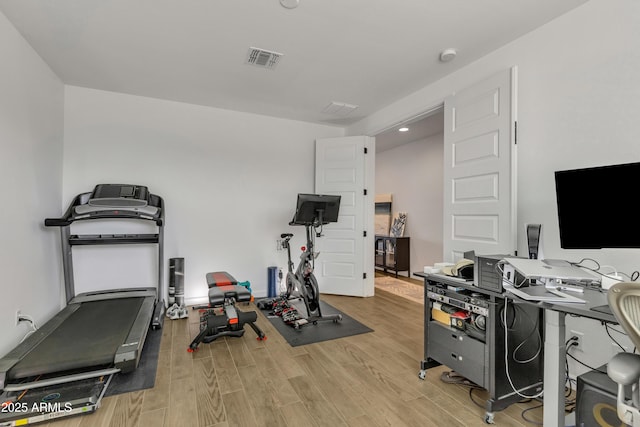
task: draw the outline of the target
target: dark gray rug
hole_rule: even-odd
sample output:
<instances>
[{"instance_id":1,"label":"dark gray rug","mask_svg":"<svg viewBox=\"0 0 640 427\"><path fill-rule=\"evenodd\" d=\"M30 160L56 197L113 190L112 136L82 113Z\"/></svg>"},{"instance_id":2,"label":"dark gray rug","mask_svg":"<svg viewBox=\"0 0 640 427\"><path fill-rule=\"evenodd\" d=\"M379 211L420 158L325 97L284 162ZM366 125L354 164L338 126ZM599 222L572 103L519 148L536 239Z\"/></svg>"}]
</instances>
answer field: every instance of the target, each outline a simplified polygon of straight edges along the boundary
<instances>
[{"instance_id":1,"label":"dark gray rug","mask_svg":"<svg viewBox=\"0 0 640 427\"><path fill-rule=\"evenodd\" d=\"M160 346L162 335L162 329L153 330L149 328L138 366L134 371L125 374L119 373L115 375L105 393L105 396L109 396L151 388L155 385L155 380Z\"/></svg>"},{"instance_id":2,"label":"dark gray rug","mask_svg":"<svg viewBox=\"0 0 640 427\"><path fill-rule=\"evenodd\" d=\"M320 321L316 324L307 324L298 329L288 325L278 316L270 314L271 309L262 310L263 313L271 323L292 347L341 338L365 333L372 332L373 330L344 313L324 302L320 300L320 308L323 315L338 314L342 314L342 321L335 323L332 321Z\"/></svg>"}]
</instances>

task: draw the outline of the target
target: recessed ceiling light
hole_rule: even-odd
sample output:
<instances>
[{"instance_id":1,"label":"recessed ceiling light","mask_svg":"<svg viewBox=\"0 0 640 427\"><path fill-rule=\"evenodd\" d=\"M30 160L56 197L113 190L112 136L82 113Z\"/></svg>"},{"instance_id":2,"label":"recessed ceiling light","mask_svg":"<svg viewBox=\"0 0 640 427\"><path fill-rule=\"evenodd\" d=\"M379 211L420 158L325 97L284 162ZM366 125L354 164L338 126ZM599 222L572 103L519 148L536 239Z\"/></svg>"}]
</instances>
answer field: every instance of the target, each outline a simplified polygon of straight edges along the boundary
<instances>
[{"instance_id":1,"label":"recessed ceiling light","mask_svg":"<svg viewBox=\"0 0 640 427\"><path fill-rule=\"evenodd\" d=\"M398 131L401 132L405 132L409 131L409 128L407 127L401 127L403 128L399 128Z\"/></svg>"}]
</instances>

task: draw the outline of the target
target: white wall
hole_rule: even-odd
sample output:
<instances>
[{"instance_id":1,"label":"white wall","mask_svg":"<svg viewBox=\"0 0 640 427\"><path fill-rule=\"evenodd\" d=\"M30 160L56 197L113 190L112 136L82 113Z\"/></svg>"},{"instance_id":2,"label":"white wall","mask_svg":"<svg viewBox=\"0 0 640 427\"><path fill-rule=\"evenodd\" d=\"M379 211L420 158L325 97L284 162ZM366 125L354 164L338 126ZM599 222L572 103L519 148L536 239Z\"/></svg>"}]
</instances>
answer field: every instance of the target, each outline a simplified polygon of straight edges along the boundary
<instances>
[{"instance_id":1,"label":"white wall","mask_svg":"<svg viewBox=\"0 0 640 427\"><path fill-rule=\"evenodd\" d=\"M127 183L147 185L150 191L163 197L166 203L165 258L185 257L185 294L188 302L201 301L207 296L206 272L225 270L241 281L250 280L255 296L265 296L267 288L267 267L274 265L286 267L286 252L276 250L276 241L282 232L294 232L296 249L304 240L304 229L287 226L294 212L297 193L314 191L314 162L315 138L341 136L345 133L342 128L318 125L193 105L68 86L65 95L65 139L63 199L66 206L76 194L89 191L98 183ZM102 272L103 256L80 255L85 267L76 276L78 287L85 281L91 281L91 286L107 287L114 278L112 265L108 264L109 276L89 279L89 272ZM122 269L124 280L138 279L137 269L145 269L145 274L155 271L143 254L139 266L128 262Z\"/></svg>"},{"instance_id":2,"label":"white wall","mask_svg":"<svg viewBox=\"0 0 640 427\"><path fill-rule=\"evenodd\" d=\"M61 273L57 230L43 228L44 219L57 211L61 197L62 175L63 107L63 85L50 69L17 32L0 12L0 51L2 55L0 70L0 179L2 183L2 208L0 212L0 268L2 272L0 307L0 357L15 346L30 329L24 323L16 327L16 310L31 316L39 326L60 309L61 295Z\"/></svg>"},{"instance_id":3,"label":"white wall","mask_svg":"<svg viewBox=\"0 0 640 427\"><path fill-rule=\"evenodd\" d=\"M578 261L586 257L596 258L602 265L613 265L628 274L640 269L640 250L564 250L560 249L553 171L564 169L640 161L640 49L635 41L640 40L640 2L633 0L591 0L582 6L488 55L468 66L370 116L348 129L349 134L375 134L391 124L440 104L445 96L483 79L502 69L517 65L519 70L518 89L518 230L523 232L525 223L541 223L545 257ZM585 347L592 350L582 358L586 363L596 366L607 361L613 350L609 339L598 322L569 318L567 328L585 332ZM594 190L593 205L584 209L634 208L638 206L633 195L626 201L607 201L606 193ZM519 253L526 253L525 235L520 233L518 239ZM572 363L571 372L575 374L585 369Z\"/></svg>"},{"instance_id":4,"label":"white wall","mask_svg":"<svg viewBox=\"0 0 640 427\"><path fill-rule=\"evenodd\" d=\"M259 295L266 290L266 266L284 264L284 253L275 251L275 241L291 217L296 193L313 189L313 138L343 135L342 129L71 87L66 88L64 114L64 179L61 185L62 84L0 13L0 46L3 56L0 71L0 139L3 150L0 172L5 181L0 266L5 275L2 286L7 297L0 304L0 355L12 347L26 331L12 325L18 308L42 321L57 311L60 294L60 265L57 233L41 226L44 217L58 215L76 193L90 191L95 183L120 181L146 184L167 201L167 257L186 257L187 296L194 299L205 295L204 273L208 271L226 269L241 280L251 280ZM640 160L640 71L640 3L635 0L593 0L468 66L366 118L350 128L348 133L373 135L392 124L440 104L446 95L513 65L519 66L519 147L518 193L519 231L529 222L542 223L545 256L575 260L590 256L628 273L638 269L639 250L564 251L559 246L553 184L553 170ZM569 319L569 327L587 332L584 344L594 351L583 359L592 365L607 361L610 342L597 322ZM627 201L608 201L605 194L594 194L594 205L627 207ZM521 234L518 248L524 253L526 244Z\"/></svg>"},{"instance_id":5,"label":"white wall","mask_svg":"<svg viewBox=\"0 0 640 427\"><path fill-rule=\"evenodd\" d=\"M416 141L388 150L376 153L376 193L381 194L393 194L392 208L393 212L407 212L407 221L404 235L410 237L410 252L411 272L422 271L424 267L441 261L443 252L443 134Z\"/></svg>"}]
</instances>

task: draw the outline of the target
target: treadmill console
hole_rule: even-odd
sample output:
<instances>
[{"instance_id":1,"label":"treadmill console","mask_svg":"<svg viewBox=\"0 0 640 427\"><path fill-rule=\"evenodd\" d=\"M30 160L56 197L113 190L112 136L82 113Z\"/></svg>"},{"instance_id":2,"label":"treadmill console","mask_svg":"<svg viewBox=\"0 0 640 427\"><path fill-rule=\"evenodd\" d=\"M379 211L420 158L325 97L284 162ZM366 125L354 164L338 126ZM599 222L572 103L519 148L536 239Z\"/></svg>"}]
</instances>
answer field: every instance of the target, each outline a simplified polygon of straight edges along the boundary
<instances>
[{"instance_id":1,"label":"treadmill console","mask_svg":"<svg viewBox=\"0 0 640 427\"><path fill-rule=\"evenodd\" d=\"M103 216L118 215L120 211L127 211L138 214L154 216L158 213L158 207L151 205L149 201L150 194L146 186L119 184L100 184L95 187L86 203L75 206L75 215L93 214L95 216Z\"/></svg>"},{"instance_id":2,"label":"treadmill console","mask_svg":"<svg viewBox=\"0 0 640 427\"><path fill-rule=\"evenodd\" d=\"M122 207L136 207L147 206L149 194L147 186L141 186L117 184L101 184L96 186L87 204L94 206Z\"/></svg>"},{"instance_id":3,"label":"treadmill console","mask_svg":"<svg viewBox=\"0 0 640 427\"><path fill-rule=\"evenodd\" d=\"M162 225L164 216L163 209L164 203L161 197L151 193L146 186L117 184L101 184L96 186L92 192L83 193L76 196L62 218L45 218L45 226L66 227L79 220L112 218L129 219L142 219L155 221L158 226Z\"/></svg>"}]
</instances>

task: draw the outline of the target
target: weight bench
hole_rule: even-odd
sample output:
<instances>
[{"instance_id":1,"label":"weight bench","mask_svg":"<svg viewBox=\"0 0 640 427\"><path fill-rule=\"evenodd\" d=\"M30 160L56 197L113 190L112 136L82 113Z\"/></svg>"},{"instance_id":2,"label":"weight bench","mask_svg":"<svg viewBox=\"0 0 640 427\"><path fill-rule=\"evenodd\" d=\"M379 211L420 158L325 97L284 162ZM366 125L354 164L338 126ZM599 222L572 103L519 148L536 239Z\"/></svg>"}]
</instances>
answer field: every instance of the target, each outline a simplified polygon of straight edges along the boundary
<instances>
[{"instance_id":1,"label":"weight bench","mask_svg":"<svg viewBox=\"0 0 640 427\"><path fill-rule=\"evenodd\" d=\"M237 282L235 278L226 272L211 272L206 274L206 281L209 288L216 286L231 286L236 285L245 287L252 294L252 290L249 281L241 282Z\"/></svg>"},{"instance_id":2,"label":"weight bench","mask_svg":"<svg viewBox=\"0 0 640 427\"><path fill-rule=\"evenodd\" d=\"M207 273L206 277L209 288L208 298L210 303L206 306L194 307L201 310L200 323L200 332L189 345L188 352L195 352L201 342L209 343L222 336L242 337L244 333L244 325L248 324L255 332L258 340L265 340L266 336L255 324L258 314L254 311L242 312L235 307L236 302L250 302L253 298L248 286L241 286L228 272L215 272ZM219 309L220 313L216 314L215 309Z\"/></svg>"}]
</instances>

